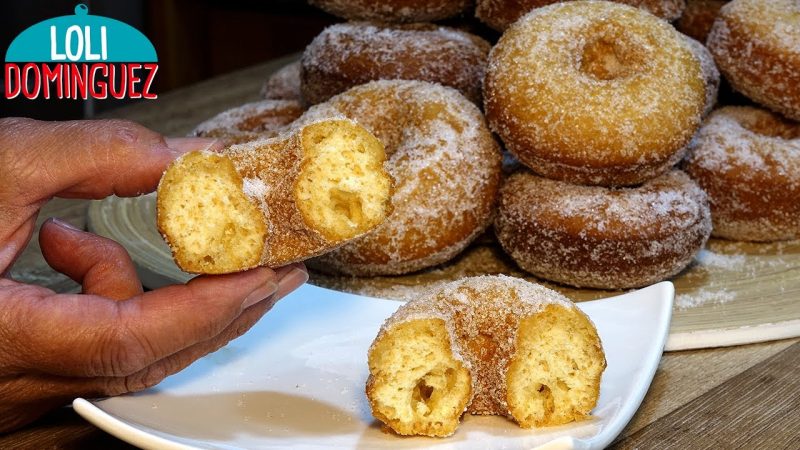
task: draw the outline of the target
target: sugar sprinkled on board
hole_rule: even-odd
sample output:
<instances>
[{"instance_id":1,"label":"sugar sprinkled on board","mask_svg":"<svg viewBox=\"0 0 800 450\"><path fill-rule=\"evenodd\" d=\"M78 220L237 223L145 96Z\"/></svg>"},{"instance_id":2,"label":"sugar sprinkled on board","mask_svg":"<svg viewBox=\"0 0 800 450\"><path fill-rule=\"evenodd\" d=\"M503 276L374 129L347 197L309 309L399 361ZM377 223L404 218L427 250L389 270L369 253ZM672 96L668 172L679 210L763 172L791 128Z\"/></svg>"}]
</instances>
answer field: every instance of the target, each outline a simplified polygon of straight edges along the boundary
<instances>
[{"instance_id":1,"label":"sugar sprinkled on board","mask_svg":"<svg viewBox=\"0 0 800 450\"><path fill-rule=\"evenodd\" d=\"M681 294L676 296L674 305L677 310L685 310L696 307L709 304L716 305L724 304L733 300L736 298L737 294L726 289L714 290L706 289L702 289L692 294Z\"/></svg>"},{"instance_id":2,"label":"sugar sprinkled on board","mask_svg":"<svg viewBox=\"0 0 800 450\"><path fill-rule=\"evenodd\" d=\"M737 270L743 267L746 262L746 257L742 254L738 254L728 255L716 253L706 249L702 249L695 257L696 261L702 266L725 269L728 270Z\"/></svg>"}]
</instances>

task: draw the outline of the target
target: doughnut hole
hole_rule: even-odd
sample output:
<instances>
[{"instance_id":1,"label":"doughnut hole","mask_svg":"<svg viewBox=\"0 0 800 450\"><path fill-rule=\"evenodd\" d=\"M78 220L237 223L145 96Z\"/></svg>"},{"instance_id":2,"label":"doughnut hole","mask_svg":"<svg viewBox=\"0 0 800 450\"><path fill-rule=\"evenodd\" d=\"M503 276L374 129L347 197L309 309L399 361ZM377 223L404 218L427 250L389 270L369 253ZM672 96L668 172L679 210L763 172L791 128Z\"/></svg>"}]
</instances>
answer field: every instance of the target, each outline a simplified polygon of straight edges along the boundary
<instances>
[{"instance_id":1,"label":"doughnut hole","mask_svg":"<svg viewBox=\"0 0 800 450\"><path fill-rule=\"evenodd\" d=\"M389 212L392 186L391 181L383 168L385 158L384 147L372 134L362 127L350 121L337 120L320 122L305 127L301 135L301 143L304 155L295 187L296 202L306 224L332 242L340 242L362 234L378 225Z\"/></svg>"},{"instance_id":2,"label":"doughnut hole","mask_svg":"<svg viewBox=\"0 0 800 450\"><path fill-rule=\"evenodd\" d=\"M161 231L170 245L177 263L186 272L214 274L226 273L254 267L259 263L267 235L267 231L261 211L243 192L243 180L227 157L207 152L192 152L176 160L165 172L158 190L158 212Z\"/></svg>"},{"instance_id":3,"label":"doughnut hole","mask_svg":"<svg viewBox=\"0 0 800 450\"><path fill-rule=\"evenodd\" d=\"M586 35L590 37L583 49L580 62L580 71L598 80L607 81L629 77L645 69L647 55L642 48L630 39L623 30L618 27L607 24L601 24L593 27Z\"/></svg>"},{"instance_id":4,"label":"doughnut hole","mask_svg":"<svg viewBox=\"0 0 800 450\"><path fill-rule=\"evenodd\" d=\"M453 433L471 395L471 376L460 360L452 354L449 334L442 319L418 319L398 324L382 337L370 351L369 360L371 376L368 388L373 391L370 397L374 414L401 434L422 434L432 436L447 436ZM391 372L380 368L394 368Z\"/></svg>"},{"instance_id":5,"label":"doughnut hole","mask_svg":"<svg viewBox=\"0 0 800 450\"><path fill-rule=\"evenodd\" d=\"M601 348L596 344L598 338L592 325L582 313L559 306L549 305L541 313L521 319L516 338L516 352L509 365L507 376L507 397L508 407L514 419L524 428L558 425L584 419L596 404L598 382L605 367L605 360Z\"/></svg>"}]
</instances>

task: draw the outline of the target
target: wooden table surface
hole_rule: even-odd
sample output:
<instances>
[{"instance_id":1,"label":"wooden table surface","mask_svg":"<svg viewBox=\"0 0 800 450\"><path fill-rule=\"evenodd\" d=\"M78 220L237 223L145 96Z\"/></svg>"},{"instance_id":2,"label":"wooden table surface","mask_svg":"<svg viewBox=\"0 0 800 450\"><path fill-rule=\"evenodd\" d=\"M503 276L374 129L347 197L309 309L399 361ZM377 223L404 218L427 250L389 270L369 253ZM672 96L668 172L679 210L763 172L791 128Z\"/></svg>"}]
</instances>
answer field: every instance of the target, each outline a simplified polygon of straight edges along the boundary
<instances>
[{"instance_id":1,"label":"wooden table surface","mask_svg":"<svg viewBox=\"0 0 800 450\"><path fill-rule=\"evenodd\" d=\"M800 449L800 351L800 338L735 347L668 353L664 355L652 385L638 412L611 448L623 449L755 448L768 449ZM194 125L224 109L257 99L261 84L271 72L293 57L259 65L160 96L157 100L140 103L113 111L108 116L134 120L167 135L184 136ZM0 436L0 449L27 448L119 449L132 447L91 426L68 408L63 408L18 431ZM62 292L80 290L76 284L50 270L43 261L35 237L11 272L14 278L44 285ZM85 226L86 201L56 199L48 204L40 216L40 222L51 216L62 217L79 226Z\"/></svg>"}]
</instances>

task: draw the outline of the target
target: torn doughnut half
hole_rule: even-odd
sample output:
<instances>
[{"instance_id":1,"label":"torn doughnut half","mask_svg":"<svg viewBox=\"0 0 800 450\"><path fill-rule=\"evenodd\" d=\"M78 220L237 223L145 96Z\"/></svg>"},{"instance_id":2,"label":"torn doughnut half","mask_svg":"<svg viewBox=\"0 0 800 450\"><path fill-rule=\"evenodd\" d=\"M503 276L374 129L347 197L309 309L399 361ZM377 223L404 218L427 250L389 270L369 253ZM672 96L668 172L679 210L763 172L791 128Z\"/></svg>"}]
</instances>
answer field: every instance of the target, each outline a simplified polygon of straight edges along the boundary
<instances>
[{"instance_id":1,"label":"torn doughnut half","mask_svg":"<svg viewBox=\"0 0 800 450\"><path fill-rule=\"evenodd\" d=\"M386 157L382 143L363 127L346 118L319 121L294 128L279 136L230 146L219 152L197 151L181 156L167 168L158 187L157 210L158 228L171 248L176 264L185 272L213 274L236 272L259 266L275 267L317 256L373 229L391 213L392 180L384 168Z\"/></svg>"},{"instance_id":2,"label":"torn doughnut half","mask_svg":"<svg viewBox=\"0 0 800 450\"><path fill-rule=\"evenodd\" d=\"M598 333L589 318L570 301L554 291L518 278L502 276L482 276L461 279L401 306L383 325L368 353L369 375L366 390L373 415L396 433L403 435L449 436L455 432L463 413L507 416L524 428L559 425L585 419L597 404L601 376L607 364Z\"/></svg>"}]
</instances>

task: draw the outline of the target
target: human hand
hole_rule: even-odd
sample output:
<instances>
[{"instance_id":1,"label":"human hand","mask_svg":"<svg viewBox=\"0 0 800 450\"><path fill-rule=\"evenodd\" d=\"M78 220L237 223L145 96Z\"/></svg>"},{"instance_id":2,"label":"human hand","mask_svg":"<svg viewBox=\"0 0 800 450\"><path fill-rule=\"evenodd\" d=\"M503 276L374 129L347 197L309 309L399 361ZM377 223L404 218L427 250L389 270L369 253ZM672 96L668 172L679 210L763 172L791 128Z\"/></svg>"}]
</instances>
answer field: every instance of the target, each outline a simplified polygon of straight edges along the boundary
<instances>
[{"instance_id":1,"label":"human hand","mask_svg":"<svg viewBox=\"0 0 800 450\"><path fill-rule=\"evenodd\" d=\"M183 152L211 147L214 141L193 138L167 139L132 122L114 120L100 121L47 122L12 118L0 120L0 275L0 344L0 433L19 427L78 396L93 397L116 395L148 388L247 331L279 299L305 282L308 276L302 263L275 269L259 268L235 274L197 277L184 285L174 285L144 293L127 250L113 241L76 229L62 221L50 219L42 225L39 238L43 255L50 266L82 284L82 294L58 294L43 287L20 283L6 277L9 269L30 240L40 208L52 197L100 199L109 195L134 196L154 190L165 167Z\"/></svg>"}]
</instances>

